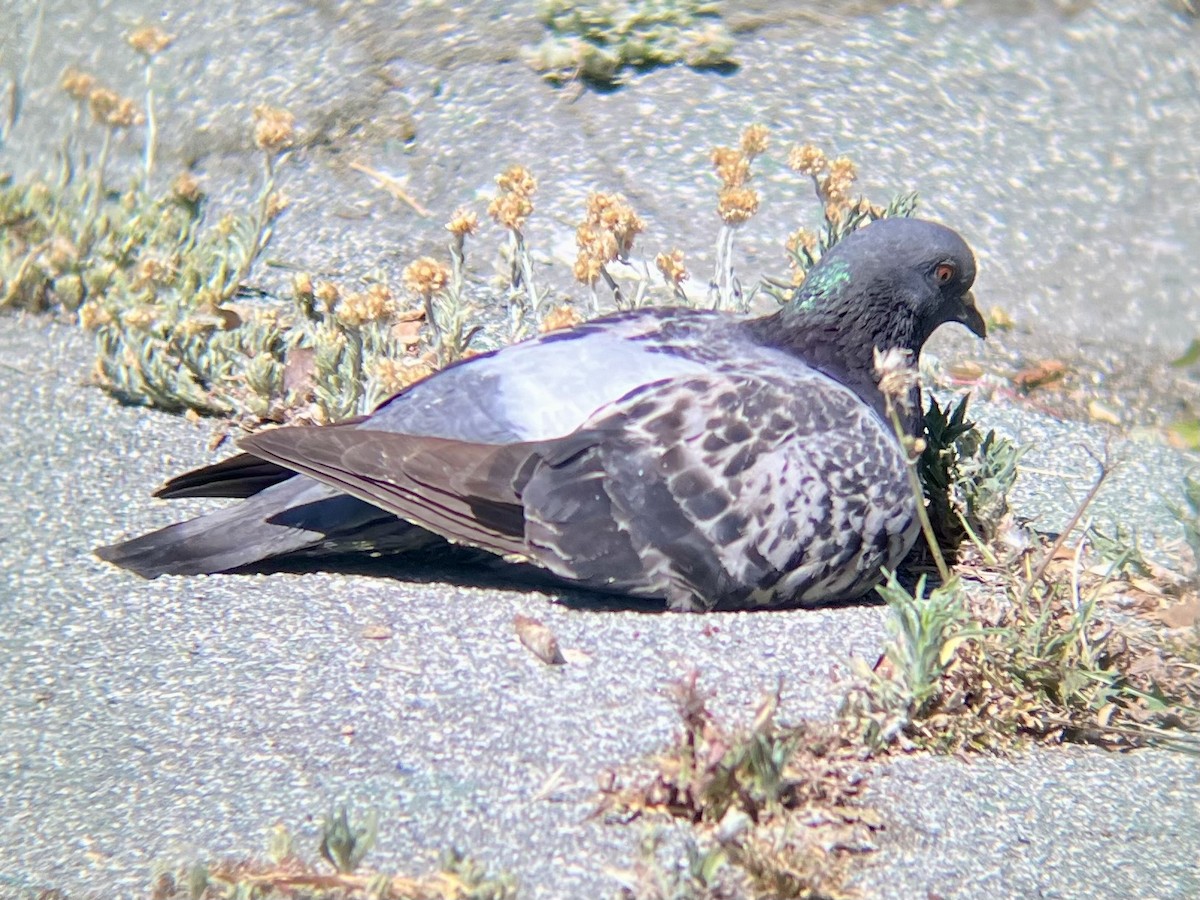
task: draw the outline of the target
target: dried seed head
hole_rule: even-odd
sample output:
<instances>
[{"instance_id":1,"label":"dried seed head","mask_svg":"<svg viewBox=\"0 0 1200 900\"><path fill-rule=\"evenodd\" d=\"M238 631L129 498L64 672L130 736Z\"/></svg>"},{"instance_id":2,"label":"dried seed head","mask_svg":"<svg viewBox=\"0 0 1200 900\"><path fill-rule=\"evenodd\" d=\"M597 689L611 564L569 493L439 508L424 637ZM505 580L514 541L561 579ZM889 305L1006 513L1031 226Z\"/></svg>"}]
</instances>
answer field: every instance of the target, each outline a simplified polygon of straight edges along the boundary
<instances>
[{"instance_id":1,"label":"dried seed head","mask_svg":"<svg viewBox=\"0 0 1200 900\"><path fill-rule=\"evenodd\" d=\"M172 195L177 201L188 204L196 204L202 199L203 195L199 180L191 172L183 171L172 182L171 187Z\"/></svg>"},{"instance_id":2,"label":"dried seed head","mask_svg":"<svg viewBox=\"0 0 1200 900\"><path fill-rule=\"evenodd\" d=\"M322 281L317 283L313 293L316 299L321 302L326 310L332 310L339 299L340 295L340 291L332 282L326 281Z\"/></svg>"},{"instance_id":3,"label":"dried seed head","mask_svg":"<svg viewBox=\"0 0 1200 900\"><path fill-rule=\"evenodd\" d=\"M576 280L585 285L592 285L599 279L604 261L592 254L581 250L577 257L573 267L573 273Z\"/></svg>"},{"instance_id":4,"label":"dried seed head","mask_svg":"<svg viewBox=\"0 0 1200 900\"><path fill-rule=\"evenodd\" d=\"M405 357L399 360L388 357L375 359L369 366L369 372L377 379L384 390L389 393L397 393L412 384L432 374L434 369L425 362L415 357Z\"/></svg>"},{"instance_id":5,"label":"dried seed head","mask_svg":"<svg viewBox=\"0 0 1200 900\"><path fill-rule=\"evenodd\" d=\"M673 286L677 287L690 277L684 263L684 255L682 250L677 247L668 252L660 252L655 259L656 265L666 281Z\"/></svg>"},{"instance_id":6,"label":"dried seed head","mask_svg":"<svg viewBox=\"0 0 1200 900\"><path fill-rule=\"evenodd\" d=\"M750 160L741 150L727 147L717 147L712 152L710 156L716 174L726 188L741 186L750 178Z\"/></svg>"},{"instance_id":7,"label":"dried seed head","mask_svg":"<svg viewBox=\"0 0 1200 900\"><path fill-rule=\"evenodd\" d=\"M265 211L268 220L272 220L276 218L291 205L291 199L281 191L274 191L268 196Z\"/></svg>"},{"instance_id":8,"label":"dried seed head","mask_svg":"<svg viewBox=\"0 0 1200 900\"><path fill-rule=\"evenodd\" d=\"M840 157L829 164L828 173L821 182L820 187L822 196L829 205L846 206L850 203L850 196L857 174L855 164L847 158Z\"/></svg>"},{"instance_id":9,"label":"dried seed head","mask_svg":"<svg viewBox=\"0 0 1200 900\"><path fill-rule=\"evenodd\" d=\"M406 266L402 274L402 279L406 290L414 294L427 298L444 289L449 279L449 272L443 264L431 257L421 257Z\"/></svg>"},{"instance_id":10,"label":"dried seed head","mask_svg":"<svg viewBox=\"0 0 1200 900\"><path fill-rule=\"evenodd\" d=\"M910 390L917 385L917 373L911 362L911 351L896 346L883 352L876 346L873 350L873 363L875 372L879 379L879 388L882 393L902 408L907 408Z\"/></svg>"},{"instance_id":11,"label":"dried seed head","mask_svg":"<svg viewBox=\"0 0 1200 900\"><path fill-rule=\"evenodd\" d=\"M154 257L148 257L141 259L136 268L134 283L138 288L152 284L163 284L168 282L172 275L172 268L169 263Z\"/></svg>"},{"instance_id":12,"label":"dried seed head","mask_svg":"<svg viewBox=\"0 0 1200 900\"><path fill-rule=\"evenodd\" d=\"M785 247L789 252L789 261L793 266L797 264L795 257L803 252L813 259L817 258L818 242L816 235L804 228L799 228L788 236Z\"/></svg>"},{"instance_id":13,"label":"dried seed head","mask_svg":"<svg viewBox=\"0 0 1200 900\"><path fill-rule=\"evenodd\" d=\"M350 326L358 326L368 322L389 320L394 316L396 310L394 300L386 286L379 284L372 284L366 292L349 294L337 305L336 315L339 320Z\"/></svg>"},{"instance_id":14,"label":"dried seed head","mask_svg":"<svg viewBox=\"0 0 1200 900\"><path fill-rule=\"evenodd\" d=\"M501 192L489 203L488 212L498 224L513 231L520 231L526 220L533 210L533 205L528 196L511 192Z\"/></svg>"},{"instance_id":15,"label":"dried seed head","mask_svg":"<svg viewBox=\"0 0 1200 900\"><path fill-rule=\"evenodd\" d=\"M166 49L175 38L156 26L145 26L132 31L126 38L127 42L133 49L147 57L152 57Z\"/></svg>"},{"instance_id":16,"label":"dried seed head","mask_svg":"<svg viewBox=\"0 0 1200 900\"><path fill-rule=\"evenodd\" d=\"M80 327L88 331L92 331L104 325L110 324L113 320L111 315L107 309L96 301L89 301L81 306L78 312L78 320Z\"/></svg>"},{"instance_id":17,"label":"dried seed head","mask_svg":"<svg viewBox=\"0 0 1200 900\"><path fill-rule=\"evenodd\" d=\"M742 224L750 218L757 212L760 202L758 193L754 189L745 187L726 187L718 193L718 212L723 221L728 225L734 226Z\"/></svg>"},{"instance_id":18,"label":"dried seed head","mask_svg":"<svg viewBox=\"0 0 1200 900\"><path fill-rule=\"evenodd\" d=\"M256 146L269 153L276 153L292 146L295 140L295 117L286 110L264 104L254 107L253 114L254 123L253 138Z\"/></svg>"},{"instance_id":19,"label":"dried seed head","mask_svg":"<svg viewBox=\"0 0 1200 900\"><path fill-rule=\"evenodd\" d=\"M314 296L314 286L312 278L310 274L305 272L298 272L293 275L292 284L294 294L298 297L309 298Z\"/></svg>"},{"instance_id":20,"label":"dried seed head","mask_svg":"<svg viewBox=\"0 0 1200 900\"><path fill-rule=\"evenodd\" d=\"M108 124L108 118L117 108L121 100L120 96L113 90L103 87L94 87L88 95L89 109L95 121L101 124Z\"/></svg>"},{"instance_id":21,"label":"dried seed head","mask_svg":"<svg viewBox=\"0 0 1200 900\"><path fill-rule=\"evenodd\" d=\"M605 261L627 257L631 250L635 237L644 231L645 223L635 212L624 196L619 193L592 192L588 197L585 223L577 230L577 244L584 250L598 233L604 244L604 254L596 252ZM612 236L611 243L604 235ZM615 249L610 248L610 244L615 244Z\"/></svg>"},{"instance_id":22,"label":"dried seed head","mask_svg":"<svg viewBox=\"0 0 1200 900\"><path fill-rule=\"evenodd\" d=\"M161 312L160 308L150 305L138 305L122 313L122 322L126 327L141 330L146 330L157 320Z\"/></svg>"},{"instance_id":23,"label":"dried seed head","mask_svg":"<svg viewBox=\"0 0 1200 900\"><path fill-rule=\"evenodd\" d=\"M749 126L742 132L740 143L741 150L748 158L752 159L766 150L768 143L768 130L766 126L758 123Z\"/></svg>"},{"instance_id":24,"label":"dried seed head","mask_svg":"<svg viewBox=\"0 0 1200 900\"><path fill-rule=\"evenodd\" d=\"M540 331L544 333L569 328L579 324L583 321L583 316L573 307L564 304L556 307L549 311L543 319L540 326Z\"/></svg>"},{"instance_id":25,"label":"dried seed head","mask_svg":"<svg viewBox=\"0 0 1200 900\"><path fill-rule=\"evenodd\" d=\"M478 230L478 217L475 212L461 207L455 211L445 228L457 237L462 237L473 234Z\"/></svg>"},{"instance_id":26,"label":"dried seed head","mask_svg":"<svg viewBox=\"0 0 1200 900\"><path fill-rule=\"evenodd\" d=\"M537 182L527 168L518 164L510 167L495 179L500 192L514 194L528 198L532 197L537 188Z\"/></svg>"},{"instance_id":27,"label":"dried seed head","mask_svg":"<svg viewBox=\"0 0 1200 900\"><path fill-rule=\"evenodd\" d=\"M799 174L817 177L827 168L828 164L825 153L814 145L794 145L789 152L787 160L787 165Z\"/></svg>"},{"instance_id":28,"label":"dried seed head","mask_svg":"<svg viewBox=\"0 0 1200 900\"><path fill-rule=\"evenodd\" d=\"M89 73L77 69L72 66L63 71L59 82L61 89L78 102L88 100L96 85L95 77Z\"/></svg>"},{"instance_id":29,"label":"dried seed head","mask_svg":"<svg viewBox=\"0 0 1200 900\"><path fill-rule=\"evenodd\" d=\"M89 107L95 122L113 128L126 128L143 123L145 118L132 100L121 96L109 89L100 87L92 90L88 97Z\"/></svg>"}]
</instances>

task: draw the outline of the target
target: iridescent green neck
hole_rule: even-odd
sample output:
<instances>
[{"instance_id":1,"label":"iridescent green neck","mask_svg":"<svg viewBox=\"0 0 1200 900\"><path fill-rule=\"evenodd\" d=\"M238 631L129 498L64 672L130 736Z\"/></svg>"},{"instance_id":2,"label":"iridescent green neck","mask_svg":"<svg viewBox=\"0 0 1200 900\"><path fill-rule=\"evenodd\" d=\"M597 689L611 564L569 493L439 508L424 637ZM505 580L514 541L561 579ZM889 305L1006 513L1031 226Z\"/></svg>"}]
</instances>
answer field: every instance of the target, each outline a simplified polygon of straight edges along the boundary
<instances>
[{"instance_id":1,"label":"iridescent green neck","mask_svg":"<svg viewBox=\"0 0 1200 900\"><path fill-rule=\"evenodd\" d=\"M849 264L840 260L832 260L816 267L809 273L801 287L796 298L791 305L797 310L806 312L821 309L838 300L851 279Z\"/></svg>"}]
</instances>

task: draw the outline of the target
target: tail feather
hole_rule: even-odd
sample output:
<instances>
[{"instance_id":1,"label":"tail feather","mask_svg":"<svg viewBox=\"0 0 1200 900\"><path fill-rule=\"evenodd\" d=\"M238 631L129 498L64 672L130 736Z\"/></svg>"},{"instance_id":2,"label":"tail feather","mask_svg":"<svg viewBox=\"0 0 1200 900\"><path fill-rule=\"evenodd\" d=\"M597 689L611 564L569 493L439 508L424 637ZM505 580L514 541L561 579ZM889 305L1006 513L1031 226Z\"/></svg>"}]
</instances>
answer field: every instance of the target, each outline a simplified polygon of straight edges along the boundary
<instances>
[{"instance_id":1,"label":"tail feather","mask_svg":"<svg viewBox=\"0 0 1200 900\"><path fill-rule=\"evenodd\" d=\"M394 551L421 546L434 536L380 509L303 477L296 477L265 490L233 506L95 550L98 557L149 579L165 574L182 575L205 574L238 569L268 560L293 555L317 555L358 551Z\"/></svg>"}]
</instances>

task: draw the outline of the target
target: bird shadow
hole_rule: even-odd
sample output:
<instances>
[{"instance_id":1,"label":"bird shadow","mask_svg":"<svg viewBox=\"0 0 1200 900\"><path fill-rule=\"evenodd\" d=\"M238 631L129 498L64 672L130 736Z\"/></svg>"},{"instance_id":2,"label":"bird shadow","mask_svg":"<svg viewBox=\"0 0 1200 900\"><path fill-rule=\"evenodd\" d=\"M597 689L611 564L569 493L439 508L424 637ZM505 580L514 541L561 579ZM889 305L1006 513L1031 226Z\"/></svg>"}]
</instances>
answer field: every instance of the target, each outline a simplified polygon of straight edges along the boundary
<instances>
[{"instance_id":1,"label":"bird shadow","mask_svg":"<svg viewBox=\"0 0 1200 900\"><path fill-rule=\"evenodd\" d=\"M651 615L670 612L663 601L586 589L558 578L546 570L530 564L500 561L493 554L447 545L418 559L403 554L375 556L361 553L336 554L317 557L278 558L231 570L231 574L342 574L404 582L408 584L498 590L515 593L549 595L553 602L576 611L601 613L633 612ZM859 598L822 604L819 608L832 608L883 605L883 600L873 591ZM713 609L710 614L738 612L765 613L786 609L805 608L796 604L749 610Z\"/></svg>"}]
</instances>

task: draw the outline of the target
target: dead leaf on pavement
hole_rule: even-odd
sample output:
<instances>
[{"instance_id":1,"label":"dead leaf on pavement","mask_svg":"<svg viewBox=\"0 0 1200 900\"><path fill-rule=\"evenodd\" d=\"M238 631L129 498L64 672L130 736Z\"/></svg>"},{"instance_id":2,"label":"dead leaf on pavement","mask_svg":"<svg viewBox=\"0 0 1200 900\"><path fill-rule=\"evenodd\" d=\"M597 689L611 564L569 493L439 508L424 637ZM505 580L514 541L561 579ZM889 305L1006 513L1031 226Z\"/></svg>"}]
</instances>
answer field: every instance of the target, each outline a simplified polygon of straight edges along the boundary
<instances>
[{"instance_id":1,"label":"dead leaf on pavement","mask_svg":"<svg viewBox=\"0 0 1200 900\"><path fill-rule=\"evenodd\" d=\"M1044 359L1031 364L1020 370L1011 377L1011 381L1019 389L1027 392L1040 387L1062 380L1068 372L1068 366L1062 360L1054 359Z\"/></svg>"},{"instance_id":2,"label":"dead leaf on pavement","mask_svg":"<svg viewBox=\"0 0 1200 900\"><path fill-rule=\"evenodd\" d=\"M385 624L371 624L363 628L361 635L363 638L371 640L389 640L393 635L393 631L391 627Z\"/></svg>"},{"instance_id":3,"label":"dead leaf on pavement","mask_svg":"<svg viewBox=\"0 0 1200 900\"><path fill-rule=\"evenodd\" d=\"M1170 628L1188 628L1194 626L1200 619L1200 595L1194 595L1183 599L1158 613L1159 619Z\"/></svg>"},{"instance_id":4,"label":"dead leaf on pavement","mask_svg":"<svg viewBox=\"0 0 1200 900\"><path fill-rule=\"evenodd\" d=\"M536 619L519 614L514 616L513 623L517 636L523 645L543 662L549 665L561 665L566 663L556 638L549 628Z\"/></svg>"}]
</instances>

